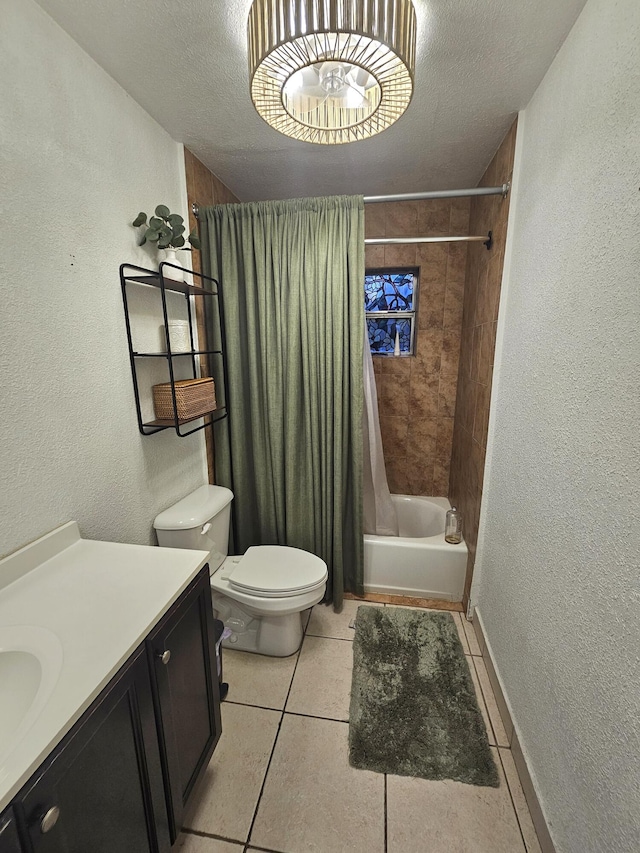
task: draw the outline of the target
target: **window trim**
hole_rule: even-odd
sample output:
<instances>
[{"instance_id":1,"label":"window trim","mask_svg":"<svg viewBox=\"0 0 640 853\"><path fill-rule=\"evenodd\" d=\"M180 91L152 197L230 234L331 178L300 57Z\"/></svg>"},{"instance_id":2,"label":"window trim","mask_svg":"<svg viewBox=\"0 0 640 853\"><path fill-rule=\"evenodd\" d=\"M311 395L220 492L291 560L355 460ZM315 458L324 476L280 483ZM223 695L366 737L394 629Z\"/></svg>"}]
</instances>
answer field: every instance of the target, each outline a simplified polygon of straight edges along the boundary
<instances>
[{"instance_id":1,"label":"window trim","mask_svg":"<svg viewBox=\"0 0 640 853\"><path fill-rule=\"evenodd\" d=\"M402 352L397 356L392 352L382 352L370 350L372 357L409 357L415 356L416 338L416 326L418 319L418 313L420 282L420 267L416 266L405 267L399 266L388 266L386 267L379 267L365 268L365 276L374 275L394 275L411 273L413 277L413 309L409 311L394 310L388 311L365 311L365 324L368 319L383 318L387 317L394 318L406 318L410 320L410 347L409 352Z\"/></svg>"}]
</instances>

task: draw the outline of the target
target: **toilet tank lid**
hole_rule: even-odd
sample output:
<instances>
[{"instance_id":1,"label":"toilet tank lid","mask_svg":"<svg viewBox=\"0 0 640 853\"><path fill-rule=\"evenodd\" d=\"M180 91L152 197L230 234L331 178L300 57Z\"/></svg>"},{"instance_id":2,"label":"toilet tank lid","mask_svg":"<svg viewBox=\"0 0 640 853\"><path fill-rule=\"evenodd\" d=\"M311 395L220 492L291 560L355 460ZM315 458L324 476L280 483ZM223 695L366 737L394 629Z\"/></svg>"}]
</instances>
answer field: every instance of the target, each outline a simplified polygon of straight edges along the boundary
<instances>
[{"instance_id":1,"label":"toilet tank lid","mask_svg":"<svg viewBox=\"0 0 640 853\"><path fill-rule=\"evenodd\" d=\"M202 526L225 508L233 500L233 494L228 488L212 485L204 485L199 488L159 514L155 519L153 527L157 530L171 530L192 529Z\"/></svg>"}]
</instances>

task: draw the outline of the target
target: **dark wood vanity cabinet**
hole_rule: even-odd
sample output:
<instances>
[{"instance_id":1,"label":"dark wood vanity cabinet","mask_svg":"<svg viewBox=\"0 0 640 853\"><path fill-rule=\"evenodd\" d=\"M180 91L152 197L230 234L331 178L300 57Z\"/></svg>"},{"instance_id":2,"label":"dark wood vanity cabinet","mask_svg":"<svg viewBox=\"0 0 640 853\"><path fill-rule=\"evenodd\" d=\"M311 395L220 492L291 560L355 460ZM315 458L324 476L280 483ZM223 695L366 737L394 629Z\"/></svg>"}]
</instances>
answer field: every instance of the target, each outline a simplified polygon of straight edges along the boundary
<instances>
[{"instance_id":1,"label":"dark wood vanity cabinet","mask_svg":"<svg viewBox=\"0 0 640 853\"><path fill-rule=\"evenodd\" d=\"M18 802L34 853L106 853L117 850L162 853L170 849L160 756L146 651L141 648L45 762L23 791Z\"/></svg>"},{"instance_id":2,"label":"dark wood vanity cabinet","mask_svg":"<svg viewBox=\"0 0 640 853\"><path fill-rule=\"evenodd\" d=\"M181 829L184 808L196 782L209 760L221 734L219 687L216 669L214 629L208 569L165 616L147 639L158 722L162 735L160 741L171 838L172 843Z\"/></svg>"},{"instance_id":3,"label":"dark wood vanity cabinet","mask_svg":"<svg viewBox=\"0 0 640 853\"><path fill-rule=\"evenodd\" d=\"M0 814L0 853L21 853L21 849L17 829L16 822L10 809Z\"/></svg>"},{"instance_id":4,"label":"dark wood vanity cabinet","mask_svg":"<svg viewBox=\"0 0 640 853\"><path fill-rule=\"evenodd\" d=\"M0 853L167 853L180 830L184 806L201 772L206 766L220 735L220 712L208 567L206 566L20 792L13 805L23 838L23 846L17 846L16 828L7 811L0 820Z\"/></svg>"}]
</instances>

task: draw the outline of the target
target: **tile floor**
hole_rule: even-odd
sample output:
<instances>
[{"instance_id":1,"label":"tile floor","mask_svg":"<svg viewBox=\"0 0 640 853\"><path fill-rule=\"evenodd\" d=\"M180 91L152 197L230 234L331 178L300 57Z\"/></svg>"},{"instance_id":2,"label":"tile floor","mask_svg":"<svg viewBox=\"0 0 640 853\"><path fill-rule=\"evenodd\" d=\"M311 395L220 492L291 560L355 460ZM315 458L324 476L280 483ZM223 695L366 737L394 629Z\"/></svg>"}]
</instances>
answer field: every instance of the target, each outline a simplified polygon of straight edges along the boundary
<instances>
[{"instance_id":1,"label":"tile floor","mask_svg":"<svg viewBox=\"0 0 640 853\"><path fill-rule=\"evenodd\" d=\"M515 769L504 728L472 627L459 613L453 614L470 669L502 784L496 790L449 781L429 781L353 769L348 762L348 719L354 630L349 626L360 603L347 600L341 615L322 605L315 606L308 619L301 651L290 658L276 659L224 649L223 661L230 692L222 707L223 735L186 816L185 829L176 847L182 853L246 853L251 850L289 853L541 853Z\"/></svg>"}]
</instances>

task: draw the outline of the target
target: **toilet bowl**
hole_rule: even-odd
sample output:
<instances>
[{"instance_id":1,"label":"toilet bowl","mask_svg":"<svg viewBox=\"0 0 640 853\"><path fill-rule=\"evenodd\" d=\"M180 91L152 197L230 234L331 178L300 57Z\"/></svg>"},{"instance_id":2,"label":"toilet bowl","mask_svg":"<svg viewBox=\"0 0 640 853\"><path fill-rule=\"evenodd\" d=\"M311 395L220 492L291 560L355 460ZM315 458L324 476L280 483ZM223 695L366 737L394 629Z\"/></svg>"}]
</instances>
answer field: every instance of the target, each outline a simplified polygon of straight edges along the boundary
<instances>
[{"instance_id":1,"label":"toilet bowl","mask_svg":"<svg viewBox=\"0 0 640 853\"><path fill-rule=\"evenodd\" d=\"M156 517L154 524L160 546L186 548L209 551L213 610L231 632L223 644L228 647L271 656L289 656L299 648L302 638L302 613L323 599L328 575L325 562L309 552L288 546L262 545L252 547L242 556L228 556L228 537L232 492L224 487L210 485L201 487Z\"/></svg>"}]
</instances>

